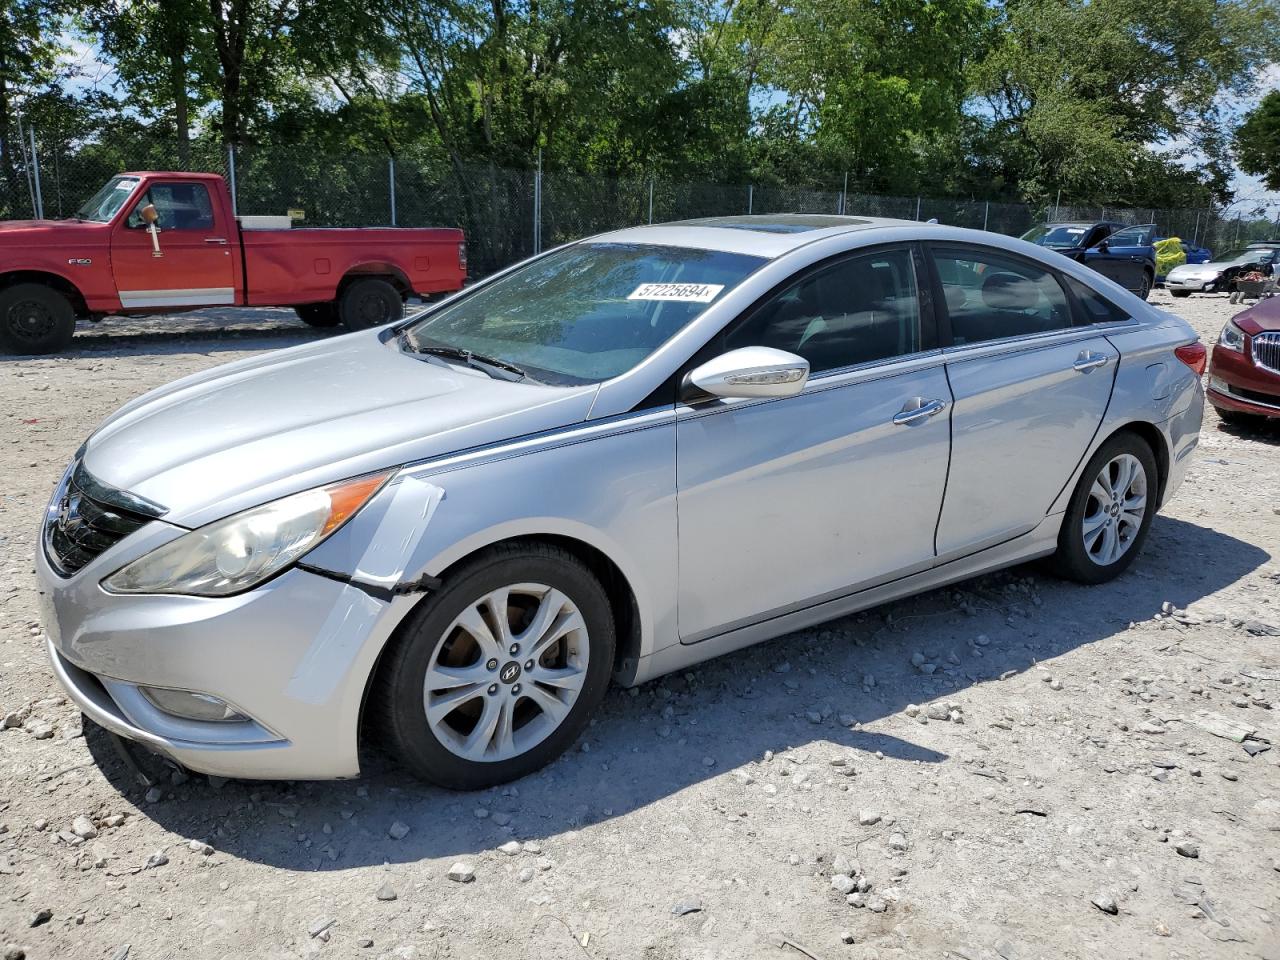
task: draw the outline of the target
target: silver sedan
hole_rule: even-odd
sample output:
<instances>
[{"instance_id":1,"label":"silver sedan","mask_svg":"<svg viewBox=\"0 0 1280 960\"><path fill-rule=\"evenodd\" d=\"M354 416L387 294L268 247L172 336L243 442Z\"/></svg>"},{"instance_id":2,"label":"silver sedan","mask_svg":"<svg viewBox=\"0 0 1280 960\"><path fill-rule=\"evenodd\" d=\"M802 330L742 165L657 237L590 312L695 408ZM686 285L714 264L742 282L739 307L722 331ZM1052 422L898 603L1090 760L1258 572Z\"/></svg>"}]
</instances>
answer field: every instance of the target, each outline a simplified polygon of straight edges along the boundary
<instances>
[{"instance_id":1,"label":"silver sedan","mask_svg":"<svg viewBox=\"0 0 1280 960\"><path fill-rule=\"evenodd\" d=\"M128 403L87 439L52 496L37 557L52 668L78 705L98 724L201 772L252 778L355 777L361 734L376 736L423 778L454 788L480 788L529 773L564 751L582 731L612 680L629 686L797 629L1000 567L1044 557L1066 578L1100 584L1123 572L1139 554L1156 510L1177 490L1199 436L1205 352L1190 328L1085 267L1018 240L944 226L852 217L751 216L627 229L570 244L513 267L404 322L241 361L182 380Z\"/></svg>"}]
</instances>

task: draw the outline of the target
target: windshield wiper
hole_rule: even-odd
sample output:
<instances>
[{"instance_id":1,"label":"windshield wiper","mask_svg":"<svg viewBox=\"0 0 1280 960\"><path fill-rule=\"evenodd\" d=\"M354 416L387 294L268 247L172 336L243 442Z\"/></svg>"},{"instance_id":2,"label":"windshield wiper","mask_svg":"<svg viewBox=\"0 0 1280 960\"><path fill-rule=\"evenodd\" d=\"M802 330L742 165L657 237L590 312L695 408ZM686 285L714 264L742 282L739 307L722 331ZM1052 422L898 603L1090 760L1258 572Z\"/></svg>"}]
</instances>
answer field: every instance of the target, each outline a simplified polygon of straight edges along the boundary
<instances>
[{"instance_id":1,"label":"windshield wiper","mask_svg":"<svg viewBox=\"0 0 1280 960\"><path fill-rule=\"evenodd\" d=\"M427 345L418 343L406 328L399 335L401 346L411 352L460 361L467 366L484 372L495 378L513 382L529 379L528 374L520 367L507 361L460 348L443 345Z\"/></svg>"}]
</instances>

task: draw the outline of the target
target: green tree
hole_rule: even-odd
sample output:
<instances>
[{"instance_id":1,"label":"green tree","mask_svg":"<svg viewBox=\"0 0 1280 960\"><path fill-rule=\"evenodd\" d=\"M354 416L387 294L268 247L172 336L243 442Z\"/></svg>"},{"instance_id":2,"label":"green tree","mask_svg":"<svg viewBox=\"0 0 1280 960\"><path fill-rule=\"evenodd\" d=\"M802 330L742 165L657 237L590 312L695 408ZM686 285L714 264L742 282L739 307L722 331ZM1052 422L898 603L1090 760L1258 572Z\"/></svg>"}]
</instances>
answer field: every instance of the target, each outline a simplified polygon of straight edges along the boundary
<instances>
[{"instance_id":1,"label":"green tree","mask_svg":"<svg viewBox=\"0 0 1280 960\"><path fill-rule=\"evenodd\" d=\"M64 50L59 37L62 17L61 4L55 0L8 0L0 14L0 174L5 184L7 204L13 204L22 191L14 158L24 150L19 143L17 113L54 85L59 75L59 56ZM58 96L55 86L52 95Z\"/></svg>"},{"instance_id":2,"label":"green tree","mask_svg":"<svg viewBox=\"0 0 1280 960\"><path fill-rule=\"evenodd\" d=\"M1280 90L1274 90L1265 95L1260 103L1246 117L1235 133L1233 140L1234 149L1240 167L1244 172L1262 177L1264 184L1269 190L1280 191Z\"/></svg>"}]
</instances>

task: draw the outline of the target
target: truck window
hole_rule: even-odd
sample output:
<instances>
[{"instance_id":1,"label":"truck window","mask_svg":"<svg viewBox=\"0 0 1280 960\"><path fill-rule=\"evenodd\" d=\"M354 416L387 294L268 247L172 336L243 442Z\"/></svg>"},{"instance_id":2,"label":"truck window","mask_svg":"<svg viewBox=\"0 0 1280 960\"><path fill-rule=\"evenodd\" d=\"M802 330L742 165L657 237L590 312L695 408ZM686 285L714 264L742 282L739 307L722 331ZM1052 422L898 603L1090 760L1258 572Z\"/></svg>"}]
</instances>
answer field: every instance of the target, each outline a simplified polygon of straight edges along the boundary
<instances>
[{"instance_id":1,"label":"truck window","mask_svg":"<svg viewBox=\"0 0 1280 960\"><path fill-rule=\"evenodd\" d=\"M196 183L165 182L152 184L139 200L128 219L127 226L142 229L145 225L140 210L149 203L154 205L159 216L158 225L162 230L211 230L215 226L209 191L203 184Z\"/></svg>"},{"instance_id":2,"label":"truck window","mask_svg":"<svg viewBox=\"0 0 1280 960\"><path fill-rule=\"evenodd\" d=\"M114 177L103 186L96 194L77 210L74 219L105 223L109 221L124 204L138 183L138 177Z\"/></svg>"}]
</instances>

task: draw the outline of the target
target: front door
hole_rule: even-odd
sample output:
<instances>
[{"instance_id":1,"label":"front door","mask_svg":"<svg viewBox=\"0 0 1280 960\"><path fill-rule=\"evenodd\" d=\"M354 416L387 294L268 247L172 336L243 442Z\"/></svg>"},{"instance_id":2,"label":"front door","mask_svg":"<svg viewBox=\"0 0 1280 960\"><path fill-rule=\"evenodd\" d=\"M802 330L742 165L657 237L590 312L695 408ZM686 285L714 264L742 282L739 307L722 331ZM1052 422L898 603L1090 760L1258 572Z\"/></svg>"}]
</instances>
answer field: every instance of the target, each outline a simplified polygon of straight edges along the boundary
<instances>
[{"instance_id":1,"label":"front door","mask_svg":"<svg viewBox=\"0 0 1280 960\"><path fill-rule=\"evenodd\" d=\"M1078 325L1061 278L1036 264L982 248L938 244L932 251L943 288L951 345L946 348L947 371L953 395L951 467L937 534L938 559L947 560L1003 542L1033 530L1044 518L1089 447L1109 403L1119 353L1091 324Z\"/></svg>"},{"instance_id":2,"label":"front door","mask_svg":"<svg viewBox=\"0 0 1280 960\"><path fill-rule=\"evenodd\" d=\"M1123 229L1105 238L1105 242L1086 251L1085 264L1132 292L1141 292L1148 281L1147 273L1153 269L1155 224L1148 224Z\"/></svg>"},{"instance_id":3,"label":"front door","mask_svg":"<svg viewBox=\"0 0 1280 960\"><path fill-rule=\"evenodd\" d=\"M152 183L127 217L118 224L112 239L111 257L113 273L123 309L231 305L235 302L233 254L236 250L234 225L218 223L206 184L198 182L164 181ZM139 212L148 203L155 205L158 215L160 256L155 255L152 238Z\"/></svg>"},{"instance_id":4,"label":"front door","mask_svg":"<svg viewBox=\"0 0 1280 960\"><path fill-rule=\"evenodd\" d=\"M677 495L679 534L679 625L682 642L690 643L933 565L934 533L948 468L950 394L931 322L922 323L916 280L917 261L910 248L892 248L823 264L749 314L716 341L715 351L755 345L775 347L806 357L812 374L802 395L770 400L706 400L681 404L677 411Z\"/></svg>"}]
</instances>

